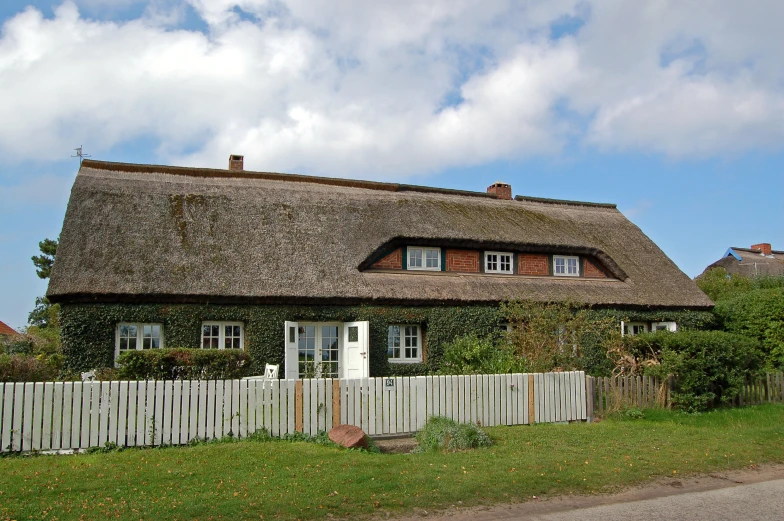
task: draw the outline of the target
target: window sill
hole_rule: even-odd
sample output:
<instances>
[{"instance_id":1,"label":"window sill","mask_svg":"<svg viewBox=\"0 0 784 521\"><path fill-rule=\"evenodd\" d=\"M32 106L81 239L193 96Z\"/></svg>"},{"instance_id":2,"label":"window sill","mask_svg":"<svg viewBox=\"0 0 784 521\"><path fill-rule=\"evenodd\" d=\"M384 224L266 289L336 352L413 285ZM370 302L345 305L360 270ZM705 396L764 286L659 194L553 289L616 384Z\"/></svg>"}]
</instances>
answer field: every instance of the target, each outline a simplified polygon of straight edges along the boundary
<instances>
[{"instance_id":1,"label":"window sill","mask_svg":"<svg viewBox=\"0 0 784 521\"><path fill-rule=\"evenodd\" d=\"M388 359L388 362L392 364L413 364L422 363L422 361L420 360L397 359Z\"/></svg>"}]
</instances>

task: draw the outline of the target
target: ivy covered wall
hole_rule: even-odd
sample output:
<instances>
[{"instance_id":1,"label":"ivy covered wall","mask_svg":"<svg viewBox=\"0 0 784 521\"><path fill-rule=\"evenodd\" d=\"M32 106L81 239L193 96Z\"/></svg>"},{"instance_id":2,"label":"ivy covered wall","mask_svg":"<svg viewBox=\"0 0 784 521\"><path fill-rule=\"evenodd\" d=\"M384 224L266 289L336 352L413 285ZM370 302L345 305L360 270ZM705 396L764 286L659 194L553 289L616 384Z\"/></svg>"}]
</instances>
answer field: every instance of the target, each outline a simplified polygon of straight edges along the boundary
<instances>
[{"instance_id":1,"label":"ivy covered wall","mask_svg":"<svg viewBox=\"0 0 784 521\"><path fill-rule=\"evenodd\" d=\"M111 367L114 362L116 324L120 322L162 323L164 327L164 342L167 347L199 348L202 321L236 321L244 323L245 345L255 364L255 372L262 372L265 363L284 365L284 321L326 322L369 321L370 342L370 376L426 374L437 369L445 345L456 337L472 333L482 336L496 333L505 320L497 306L485 305L457 306L303 306L269 305L127 304L62 304L60 320L62 344L67 366L70 370L81 371L99 367ZM423 330L426 361L422 364L389 364L386 359L388 324L420 324ZM686 311L639 311L608 309L591 310L599 316L613 316L619 321L655 321L674 320L682 330L711 328L713 316L710 312Z\"/></svg>"}]
</instances>

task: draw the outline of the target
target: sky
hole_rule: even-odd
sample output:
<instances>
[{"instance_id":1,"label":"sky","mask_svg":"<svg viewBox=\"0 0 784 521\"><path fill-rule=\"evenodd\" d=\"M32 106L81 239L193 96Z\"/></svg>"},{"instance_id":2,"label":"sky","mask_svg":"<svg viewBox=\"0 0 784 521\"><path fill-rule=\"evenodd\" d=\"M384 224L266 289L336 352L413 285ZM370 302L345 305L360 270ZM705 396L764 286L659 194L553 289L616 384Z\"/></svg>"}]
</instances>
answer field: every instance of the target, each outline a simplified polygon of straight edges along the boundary
<instances>
[{"instance_id":1,"label":"sky","mask_svg":"<svg viewBox=\"0 0 784 521\"><path fill-rule=\"evenodd\" d=\"M16 328L24 327L36 296L45 294L47 282L37 278L30 257L38 253L38 241L58 237L79 160L71 156L79 145L96 160L226 168L229 154L245 155L245 169L409 183L481 191L497 180L511 184L515 195L614 203L688 275L694 278L732 246L746 247L765 241L784 251L784 32L784 2L713 0L427 0L149 0L3 0L0 4L0 320Z\"/></svg>"}]
</instances>

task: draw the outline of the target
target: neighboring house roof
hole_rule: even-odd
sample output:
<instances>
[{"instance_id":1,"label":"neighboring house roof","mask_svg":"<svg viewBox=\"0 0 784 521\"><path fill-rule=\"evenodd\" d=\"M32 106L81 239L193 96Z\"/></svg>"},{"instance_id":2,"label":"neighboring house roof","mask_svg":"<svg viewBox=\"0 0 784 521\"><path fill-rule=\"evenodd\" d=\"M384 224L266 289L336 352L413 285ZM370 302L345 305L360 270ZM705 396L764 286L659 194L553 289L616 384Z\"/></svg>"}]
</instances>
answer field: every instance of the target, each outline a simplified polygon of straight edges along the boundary
<instances>
[{"instance_id":1,"label":"neighboring house roof","mask_svg":"<svg viewBox=\"0 0 784 521\"><path fill-rule=\"evenodd\" d=\"M738 274L749 277L758 276L777 276L784 275L784 251L773 250L768 243L762 243L748 248L732 247L727 250L722 258L708 266L705 271L717 267L723 267L729 274Z\"/></svg>"},{"instance_id":2,"label":"neighboring house roof","mask_svg":"<svg viewBox=\"0 0 784 521\"><path fill-rule=\"evenodd\" d=\"M122 164L85 160L74 183L47 294L52 302L83 301L302 303L375 303L496 302L509 299L568 300L604 305L707 308L713 304L644 233L611 205L518 197L514 200L500 200L493 194L282 174ZM416 244L593 255L617 278L596 280L541 277L477 275L443 272L389 272L364 269L399 245Z\"/></svg>"},{"instance_id":3,"label":"neighboring house roof","mask_svg":"<svg viewBox=\"0 0 784 521\"><path fill-rule=\"evenodd\" d=\"M9 336L16 335L19 333L13 329L6 324L1 321L0 322L0 336Z\"/></svg>"}]
</instances>

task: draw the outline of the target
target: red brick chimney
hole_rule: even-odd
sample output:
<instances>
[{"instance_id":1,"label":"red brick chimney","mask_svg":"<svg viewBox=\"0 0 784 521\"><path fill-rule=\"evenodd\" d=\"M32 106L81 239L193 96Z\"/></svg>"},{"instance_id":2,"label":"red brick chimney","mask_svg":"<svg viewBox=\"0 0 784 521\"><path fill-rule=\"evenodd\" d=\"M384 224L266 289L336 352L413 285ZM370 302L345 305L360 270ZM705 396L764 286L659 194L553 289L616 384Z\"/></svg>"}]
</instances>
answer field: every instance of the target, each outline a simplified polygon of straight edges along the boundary
<instances>
[{"instance_id":1,"label":"red brick chimney","mask_svg":"<svg viewBox=\"0 0 784 521\"><path fill-rule=\"evenodd\" d=\"M490 193L496 194L498 199L512 200L512 190L511 185L498 181L493 184L487 188L487 192Z\"/></svg>"},{"instance_id":2,"label":"red brick chimney","mask_svg":"<svg viewBox=\"0 0 784 521\"><path fill-rule=\"evenodd\" d=\"M241 171L244 170L244 156L240 155L230 155L229 162L229 171L237 170Z\"/></svg>"},{"instance_id":3,"label":"red brick chimney","mask_svg":"<svg viewBox=\"0 0 784 521\"><path fill-rule=\"evenodd\" d=\"M772 248L771 244L767 243L759 243L761 244L756 244L751 246L751 249L759 249L762 254L765 255L771 255L772 253Z\"/></svg>"}]
</instances>

